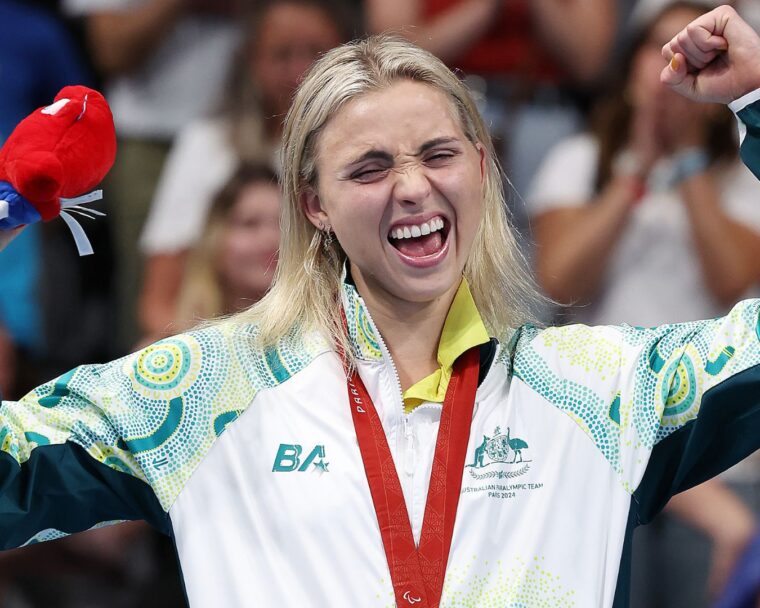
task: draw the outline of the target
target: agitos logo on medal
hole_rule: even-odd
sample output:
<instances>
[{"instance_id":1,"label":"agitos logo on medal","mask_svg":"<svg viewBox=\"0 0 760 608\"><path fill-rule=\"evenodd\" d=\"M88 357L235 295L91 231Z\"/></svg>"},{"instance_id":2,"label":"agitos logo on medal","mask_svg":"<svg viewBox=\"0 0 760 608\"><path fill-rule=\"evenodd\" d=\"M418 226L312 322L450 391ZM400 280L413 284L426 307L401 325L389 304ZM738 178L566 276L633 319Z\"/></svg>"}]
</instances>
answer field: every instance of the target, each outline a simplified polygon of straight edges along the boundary
<instances>
[{"instance_id":1,"label":"agitos logo on medal","mask_svg":"<svg viewBox=\"0 0 760 608\"><path fill-rule=\"evenodd\" d=\"M324 445L316 445L308 454L305 459L301 460L301 454L304 452L302 446L298 444L289 444L281 443L279 447L273 465L272 472L290 472L294 471L303 472L307 471L312 466L321 473L328 472L328 468L329 462L325 461L325 450Z\"/></svg>"}]
</instances>

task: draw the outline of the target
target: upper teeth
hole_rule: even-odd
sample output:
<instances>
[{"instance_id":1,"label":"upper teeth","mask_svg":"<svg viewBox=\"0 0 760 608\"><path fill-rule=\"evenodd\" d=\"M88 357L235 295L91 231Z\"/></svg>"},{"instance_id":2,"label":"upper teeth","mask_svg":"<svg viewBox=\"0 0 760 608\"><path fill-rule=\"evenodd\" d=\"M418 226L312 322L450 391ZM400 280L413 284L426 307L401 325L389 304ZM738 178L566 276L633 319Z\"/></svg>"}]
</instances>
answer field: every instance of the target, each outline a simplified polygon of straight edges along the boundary
<instances>
[{"instance_id":1,"label":"upper teeth","mask_svg":"<svg viewBox=\"0 0 760 608\"><path fill-rule=\"evenodd\" d=\"M427 222L417 225L408 225L403 227L399 227L392 230L390 236L395 239L414 238L434 232L443 229L445 223L441 217L431 219Z\"/></svg>"}]
</instances>

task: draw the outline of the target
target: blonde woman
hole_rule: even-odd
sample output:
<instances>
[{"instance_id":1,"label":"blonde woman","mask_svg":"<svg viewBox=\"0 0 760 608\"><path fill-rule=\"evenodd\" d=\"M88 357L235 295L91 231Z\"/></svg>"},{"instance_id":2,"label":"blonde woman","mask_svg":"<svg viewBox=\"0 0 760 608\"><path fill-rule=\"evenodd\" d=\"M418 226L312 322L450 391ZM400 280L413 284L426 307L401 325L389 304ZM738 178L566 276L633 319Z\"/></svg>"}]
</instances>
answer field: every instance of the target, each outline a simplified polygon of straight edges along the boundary
<instances>
[{"instance_id":1,"label":"blonde woman","mask_svg":"<svg viewBox=\"0 0 760 608\"><path fill-rule=\"evenodd\" d=\"M283 142L284 197L280 262L272 290L251 309L213 326L163 341L114 363L79 368L3 409L4 495L0 537L9 546L118 519L144 517L174 536L190 606L600 606L625 605L629 530L657 510L671 494L702 480L759 446L760 410L755 399L760 351L756 333L758 302L742 302L723 320L646 330L626 327L542 329L523 324L532 293L503 212L499 173L485 127L462 83L433 56L398 39L374 38L334 49L317 63L299 88L286 122Z\"/></svg>"}]
</instances>

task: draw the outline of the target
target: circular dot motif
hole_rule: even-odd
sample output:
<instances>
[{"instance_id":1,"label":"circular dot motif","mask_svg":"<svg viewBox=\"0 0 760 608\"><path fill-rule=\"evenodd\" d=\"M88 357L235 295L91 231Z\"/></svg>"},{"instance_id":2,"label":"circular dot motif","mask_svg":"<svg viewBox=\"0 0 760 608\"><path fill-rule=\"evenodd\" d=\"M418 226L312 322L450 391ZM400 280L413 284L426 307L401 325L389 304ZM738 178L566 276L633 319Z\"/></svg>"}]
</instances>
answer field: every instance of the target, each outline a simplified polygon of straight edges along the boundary
<instances>
[{"instance_id":1,"label":"circular dot motif","mask_svg":"<svg viewBox=\"0 0 760 608\"><path fill-rule=\"evenodd\" d=\"M201 353L198 344L186 335L183 339L167 339L152 345L137 354L133 363L132 370L133 386L138 392L152 398L166 399L178 396L190 386L196 380L200 366Z\"/></svg>"},{"instance_id":2,"label":"circular dot motif","mask_svg":"<svg viewBox=\"0 0 760 608\"><path fill-rule=\"evenodd\" d=\"M700 379L693 358L689 354L685 354L678 359L669 364L665 372L662 376L662 381L660 387L660 397L664 405L662 424L669 426L675 425L679 426L695 416L698 403L697 396L701 393L700 386Z\"/></svg>"}]
</instances>

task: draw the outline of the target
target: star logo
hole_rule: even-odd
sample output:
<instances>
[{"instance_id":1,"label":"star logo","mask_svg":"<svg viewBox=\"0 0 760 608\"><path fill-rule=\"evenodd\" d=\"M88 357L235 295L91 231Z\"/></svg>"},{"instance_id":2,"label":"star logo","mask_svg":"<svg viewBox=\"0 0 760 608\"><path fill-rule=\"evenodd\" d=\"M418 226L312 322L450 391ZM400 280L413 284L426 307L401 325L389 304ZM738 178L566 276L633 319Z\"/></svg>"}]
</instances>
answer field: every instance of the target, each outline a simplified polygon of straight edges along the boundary
<instances>
[{"instance_id":1,"label":"star logo","mask_svg":"<svg viewBox=\"0 0 760 608\"><path fill-rule=\"evenodd\" d=\"M321 473L329 472L328 468L329 462L327 462L323 459L319 459L321 460L313 462L314 465L317 469Z\"/></svg>"}]
</instances>

